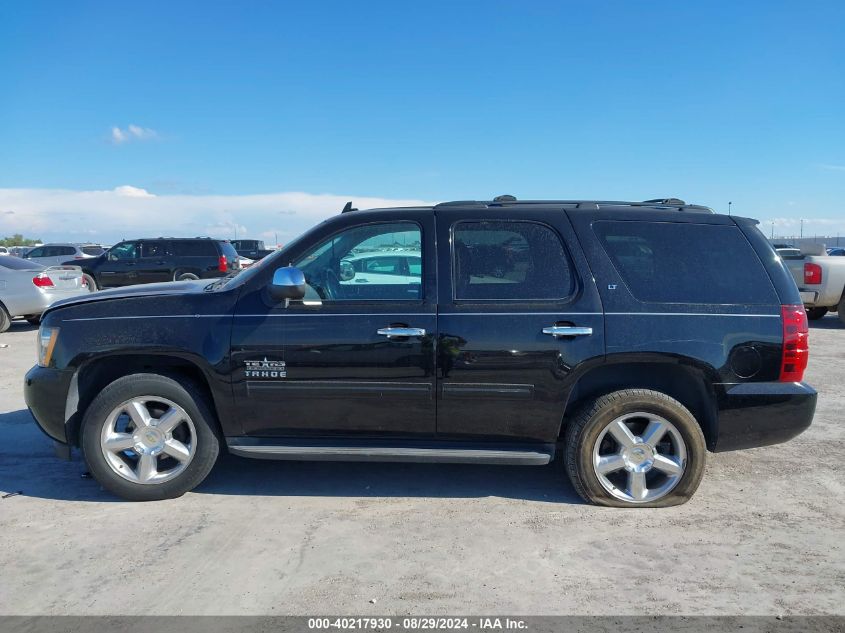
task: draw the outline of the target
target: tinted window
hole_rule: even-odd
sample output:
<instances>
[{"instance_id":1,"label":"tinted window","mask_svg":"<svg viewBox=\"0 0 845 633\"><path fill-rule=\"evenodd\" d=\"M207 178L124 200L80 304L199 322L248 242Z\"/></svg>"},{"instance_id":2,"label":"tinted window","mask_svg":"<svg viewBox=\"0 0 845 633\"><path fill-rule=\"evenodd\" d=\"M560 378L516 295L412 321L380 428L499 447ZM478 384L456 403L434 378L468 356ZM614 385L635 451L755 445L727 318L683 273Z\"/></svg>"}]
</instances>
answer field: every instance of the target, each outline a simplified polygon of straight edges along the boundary
<instances>
[{"instance_id":1,"label":"tinted window","mask_svg":"<svg viewBox=\"0 0 845 633\"><path fill-rule=\"evenodd\" d=\"M27 258L42 257L44 252L44 248L42 247L31 249L26 255Z\"/></svg>"},{"instance_id":2,"label":"tinted window","mask_svg":"<svg viewBox=\"0 0 845 633\"><path fill-rule=\"evenodd\" d=\"M214 243L210 240L192 240L190 241L179 241L173 242L174 254L177 256L189 257L193 256L202 257L219 257Z\"/></svg>"},{"instance_id":3,"label":"tinted window","mask_svg":"<svg viewBox=\"0 0 845 633\"><path fill-rule=\"evenodd\" d=\"M62 256L75 256L77 251L75 247L67 246L63 246L61 247L57 247L57 255Z\"/></svg>"},{"instance_id":4,"label":"tinted window","mask_svg":"<svg viewBox=\"0 0 845 633\"><path fill-rule=\"evenodd\" d=\"M574 281L567 256L558 235L549 226L528 222L481 221L456 223L453 230L453 254L454 298L458 300L556 300L568 298L574 290Z\"/></svg>"},{"instance_id":5,"label":"tinted window","mask_svg":"<svg viewBox=\"0 0 845 633\"><path fill-rule=\"evenodd\" d=\"M310 289L324 301L380 300L385 301L420 300L422 296L421 281L422 275L421 266L417 266L415 271L404 267L405 257L421 259L421 232L416 224L406 222L368 225L348 229L325 241L293 263L303 271Z\"/></svg>"},{"instance_id":6,"label":"tinted window","mask_svg":"<svg viewBox=\"0 0 845 633\"><path fill-rule=\"evenodd\" d=\"M755 304L778 303L778 299L767 273L752 247L737 227L678 223L626 222L600 221L593 224L594 229L615 267L635 298L643 302L726 304Z\"/></svg>"},{"instance_id":7,"label":"tinted window","mask_svg":"<svg viewBox=\"0 0 845 633\"><path fill-rule=\"evenodd\" d=\"M42 270L45 268L37 263L11 256L7 256L0 258L0 267L13 270L29 270L31 271Z\"/></svg>"},{"instance_id":8,"label":"tinted window","mask_svg":"<svg viewBox=\"0 0 845 633\"><path fill-rule=\"evenodd\" d=\"M82 246L81 251L86 255L93 256L97 256L101 255L104 251L103 247L95 246Z\"/></svg>"},{"instance_id":9,"label":"tinted window","mask_svg":"<svg viewBox=\"0 0 845 633\"><path fill-rule=\"evenodd\" d=\"M161 241L150 241L148 242L143 242L141 249L141 257L150 258L163 257L167 255L167 242Z\"/></svg>"}]
</instances>

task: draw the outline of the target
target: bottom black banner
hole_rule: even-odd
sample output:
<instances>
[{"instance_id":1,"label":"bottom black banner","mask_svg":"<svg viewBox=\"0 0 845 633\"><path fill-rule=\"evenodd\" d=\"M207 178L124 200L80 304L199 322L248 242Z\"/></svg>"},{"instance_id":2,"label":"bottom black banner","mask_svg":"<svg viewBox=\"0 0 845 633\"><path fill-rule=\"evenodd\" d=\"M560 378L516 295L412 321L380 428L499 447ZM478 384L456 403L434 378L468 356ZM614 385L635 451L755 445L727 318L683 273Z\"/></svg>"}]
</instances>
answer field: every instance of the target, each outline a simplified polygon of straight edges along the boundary
<instances>
[{"instance_id":1,"label":"bottom black banner","mask_svg":"<svg viewBox=\"0 0 845 633\"><path fill-rule=\"evenodd\" d=\"M371 631L375 632L432 631L478 631L486 633L505 631L532 633L558 632L571 633L693 633L703 632L724 633L766 633L845 632L845 616L788 616L784 617L742 616L711 617L707 616L266 616L0 616L0 633L86 633L109 632L132 633L233 633L242 631L260 633L305 633L319 631Z\"/></svg>"}]
</instances>

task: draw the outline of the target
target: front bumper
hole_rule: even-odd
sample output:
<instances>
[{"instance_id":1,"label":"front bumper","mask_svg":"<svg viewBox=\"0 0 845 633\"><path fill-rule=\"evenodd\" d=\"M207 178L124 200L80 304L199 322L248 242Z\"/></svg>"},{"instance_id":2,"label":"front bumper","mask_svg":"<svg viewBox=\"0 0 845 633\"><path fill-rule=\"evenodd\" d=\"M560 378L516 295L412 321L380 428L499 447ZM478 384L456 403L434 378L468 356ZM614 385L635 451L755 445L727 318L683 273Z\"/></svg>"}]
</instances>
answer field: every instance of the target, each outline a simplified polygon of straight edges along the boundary
<instances>
[{"instance_id":1,"label":"front bumper","mask_svg":"<svg viewBox=\"0 0 845 633\"><path fill-rule=\"evenodd\" d=\"M67 397L73 377L73 371L67 370L60 370L35 366L25 375L24 393L25 401L38 425L49 437L62 443L68 443L66 424L66 407Z\"/></svg>"},{"instance_id":2,"label":"front bumper","mask_svg":"<svg viewBox=\"0 0 845 633\"><path fill-rule=\"evenodd\" d=\"M810 426L815 412L817 392L805 383L762 382L720 385L717 394L718 418L718 432L713 450L718 452L765 446L785 442L797 436Z\"/></svg>"}]
</instances>

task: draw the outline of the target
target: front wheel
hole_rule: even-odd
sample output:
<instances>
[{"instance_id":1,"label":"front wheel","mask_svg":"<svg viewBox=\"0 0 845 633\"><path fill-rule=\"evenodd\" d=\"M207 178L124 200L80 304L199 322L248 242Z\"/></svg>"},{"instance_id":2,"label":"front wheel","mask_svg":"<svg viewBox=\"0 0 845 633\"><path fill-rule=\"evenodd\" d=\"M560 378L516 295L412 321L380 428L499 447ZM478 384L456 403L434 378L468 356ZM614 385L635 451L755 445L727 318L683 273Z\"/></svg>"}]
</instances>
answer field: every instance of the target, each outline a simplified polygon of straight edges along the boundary
<instances>
[{"instance_id":1,"label":"front wheel","mask_svg":"<svg viewBox=\"0 0 845 633\"><path fill-rule=\"evenodd\" d=\"M174 277L174 281L198 280L200 278L196 274L190 273L177 273Z\"/></svg>"},{"instance_id":2,"label":"front wheel","mask_svg":"<svg viewBox=\"0 0 845 633\"><path fill-rule=\"evenodd\" d=\"M682 404L665 394L653 390L631 389L614 392L600 397L584 406L565 431L566 467L570 479L578 494L586 501L600 505L620 507L667 507L685 503L696 490L703 475L706 456L706 445L700 426L692 415Z\"/></svg>"},{"instance_id":3,"label":"front wheel","mask_svg":"<svg viewBox=\"0 0 845 633\"><path fill-rule=\"evenodd\" d=\"M200 484L211 470L219 454L219 441L213 427L214 418L201 390L191 382L157 374L133 374L115 380L98 395L86 411L82 425L82 447L90 472L105 489L127 500L140 501L158 500L178 497Z\"/></svg>"},{"instance_id":4,"label":"front wheel","mask_svg":"<svg viewBox=\"0 0 845 633\"><path fill-rule=\"evenodd\" d=\"M34 326L36 326L40 325L41 319L41 315L30 315L25 317L25 320L30 324Z\"/></svg>"}]
</instances>

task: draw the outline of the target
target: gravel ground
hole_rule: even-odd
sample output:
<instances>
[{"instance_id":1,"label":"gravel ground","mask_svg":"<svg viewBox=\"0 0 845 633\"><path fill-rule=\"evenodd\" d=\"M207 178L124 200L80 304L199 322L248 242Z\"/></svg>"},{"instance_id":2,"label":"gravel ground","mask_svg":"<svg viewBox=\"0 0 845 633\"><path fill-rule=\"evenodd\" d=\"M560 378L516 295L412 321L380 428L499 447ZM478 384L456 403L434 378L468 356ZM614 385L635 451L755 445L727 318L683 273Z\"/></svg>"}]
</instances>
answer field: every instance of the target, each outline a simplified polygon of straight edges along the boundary
<instances>
[{"instance_id":1,"label":"gravel ground","mask_svg":"<svg viewBox=\"0 0 845 633\"><path fill-rule=\"evenodd\" d=\"M271 462L224 458L201 487L178 500L141 504L124 503L103 492L93 480L81 479L82 463L57 461L46 437L35 427L23 402L22 379L35 354L34 328L18 322L0 338L0 401L0 494L22 491L0 501L0 615L63 614L435 614L439 613L622 614L845 614L845 468L842 457L845 452L845 330L834 314L812 325L809 382L821 392L815 422L806 433L785 445L710 456L705 477L694 499L684 506L663 510L602 509L580 503L558 463L545 467Z\"/></svg>"}]
</instances>

